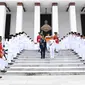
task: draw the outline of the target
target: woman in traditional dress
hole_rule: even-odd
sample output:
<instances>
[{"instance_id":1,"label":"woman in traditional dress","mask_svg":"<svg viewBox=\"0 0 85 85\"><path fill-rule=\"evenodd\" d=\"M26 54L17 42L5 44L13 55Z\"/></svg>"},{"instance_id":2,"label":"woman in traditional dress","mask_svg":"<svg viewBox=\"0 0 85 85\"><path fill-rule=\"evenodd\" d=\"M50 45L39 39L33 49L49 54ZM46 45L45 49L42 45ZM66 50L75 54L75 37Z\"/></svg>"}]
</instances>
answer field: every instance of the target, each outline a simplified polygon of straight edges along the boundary
<instances>
[{"instance_id":1,"label":"woman in traditional dress","mask_svg":"<svg viewBox=\"0 0 85 85\"><path fill-rule=\"evenodd\" d=\"M4 54L4 53L2 45L2 37L0 35L0 68L1 72L6 72L5 67L6 67L6 63L4 59L3 60Z\"/></svg>"}]
</instances>

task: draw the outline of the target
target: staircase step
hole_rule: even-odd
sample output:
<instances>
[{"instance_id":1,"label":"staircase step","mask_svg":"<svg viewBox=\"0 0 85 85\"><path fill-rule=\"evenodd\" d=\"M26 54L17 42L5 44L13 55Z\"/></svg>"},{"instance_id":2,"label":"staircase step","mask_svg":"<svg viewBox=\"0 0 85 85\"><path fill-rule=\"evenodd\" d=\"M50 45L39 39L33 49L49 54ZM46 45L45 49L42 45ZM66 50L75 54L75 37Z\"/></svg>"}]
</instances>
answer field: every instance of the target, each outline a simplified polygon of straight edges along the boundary
<instances>
[{"instance_id":1,"label":"staircase step","mask_svg":"<svg viewBox=\"0 0 85 85\"><path fill-rule=\"evenodd\" d=\"M17 66L15 67L11 66L10 69L23 69L34 68L34 69L37 68L85 68L85 66L78 67L74 66L75 67L72 66L68 67L70 66L65 67L67 66L61 67L56 66L58 67L55 66L55 67L50 66L52 67L46 66L48 67L43 66L39 67L35 66L37 67L33 67L25 66L26 67L21 66Z\"/></svg>"},{"instance_id":2,"label":"staircase step","mask_svg":"<svg viewBox=\"0 0 85 85\"><path fill-rule=\"evenodd\" d=\"M70 61L70 59L74 60L78 60L78 57L72 57L74 58L70 57L65 58L65 57L62 58L58 57L60 58L57 57L52 59L58 60L64 60L69 59ZM37 58L33 58L31 57L29 58L18 58L18 60L29 60L27 59L32 60L36 60L41 59L41 57ZM44 58L47 59L51 59L50 57L48 58Z\"/></svg>"},{"instance_id":3,"label":"staircase step","mask_svg":"<svg viewBox=\"0 0 85 85\"><path fill-rule=\"evenodd\" d=\"M56 55L53 57L58 58L76 58L79 57L74 55L70 56L64 56ZM28 55L30 56L23 56L25 55L18 57L20 58L41 58L41 55L40 55L35 56L37 55L33 56ZM45 58L50 58L50 55L46 55Z\"/></svg>"},{"instance_id":4,"label":"staircase step","mask_svg":"<svg viewBox=\"0 0 85 85\"><path fill-rule=\"evenodd\" d=\"M64 71L50 71L52 70L46 71L27 71L29 70L25 71L21 70L22 71L13 71L11 70L6 72L12 72L16 73L21 72L23 73L28 72L29 73L36 72L34 73L39 72L85 72L85 71L76 70Z\"/></svg>"},{"instance_id":5,"label":"staircase step","mask_svg":"<svg viewBox=\"0 0 85 85\"><path fill-rule=\"evenodd\" d=\"M68 62L13 62L18 65L19 64L29 64L27 65L32 64L30 65L35 64L84 64L81 62L70 62L66 61Z\"/></svg>"},{"instance_id":6,"label":"staircase step","mask_svg":"<svg viewBox=\"0 0 85 85\"><path fill-rule=\"evenodd\" d=\"M37 75L35 76L41 75L39 76L44 75L85 75L85 71L79 71L81 70L77 71L79 70L73 71L74 70L70 71L7 71L6 75L21 75L30 76L35 75L33 76Z\"/></svg>"},{"instance_id":7,"label":"staircase step","mask_svg":"<svg viewBox=\"0 0 85 85\"><path fill-rule=\"evenodd\" d=\"M43 60L45 61L41 60L43 61L39 60L41 61L33 61L27 60L29 61L15 61L15 63L83 63L79 61L70 61L66 60L68 61L65 60L61 61L56 61L58 60L54 61L48 60L49 61Z\"/></svg>"},{"instance_id":8,"label":"staircase step","mask_svg":"<svg viewBox=\"0 0 85 85\"><path fill-rule=\"evenodd\" d=\"M62 66L66 65L70 66L77 65L75 66L79 65L83 65L83 63L14 63L14 65L53 65Z\"/></svg>"},{"instance_id":9,"label":"staircase step","mask_svg":"<svg viewBox=\"0 0 85 85\"><path fill-rule=\"evenodd\" d=\"M66 58L62 57L64 58L54 58L52 59L59 60L79 60L78 57L74 58L76 57L72 58L73 57ZM41 57L37 58L33 58L29 57L31 58L18 58L18 60L41 60ZM48 57L50 58L45 58L45 60L49 59L50 60L52 58Z\"/></svg>"},{"instance_id":10,"label":"staircase step","mask_svg":"<svg viewBox=\"0 0 85 85\"><path fill-rule=\"evenodd\" d=\"M77 58L52 58L54 59L49 58L45 58L45 60L58 61L63 61L65 60L68 61L66 60L71 61L81 61ZM30 60L31 61L42 61L42 59L40 58L19 58L15 60L18 61L22 61L20 60L26 61Z\"/></svg>"},{"instance_id":11,"label":"staircase step","mask_svg":"<svg viewBox=\"0 0 85 85\"><path fill-rule=\"evenodd\" d=\"M66 67L70 66L68 67L72 66L73 67L77 66L75 67L80 66L84 66L84 64L60 64L56 65L58 64L54 65L55 64L51 65L53 64L48 64L42 65L44 64L40 65L34 65L36 64L32 65L24 64L20 65L22 64L19 65L15 64L11 66L16 67L18 67L23 66L23 67L27 66L32 67L49 67L47 66L52 67L63 67L68 66Z\"/></svg>"},{"instance_id":12,"label":"staircase step","mask_svg":"<svg viewBox=\"0 0 85 85\"><path fill-rule=\"evenodd\" d=\"M43 67L44 68L39 67L33 68L35 67L29 68L30 67L26 68L22 67L23 68L18 68L14 67L16 68L10 67L12 68L8 69L8 71L11 70L16 71L20 70L18 71L50 71L48 70L53 71L59 71L64 70L62 71L67 70L85 70L85 67L74 67L76 68L73 67L69 67L71 68L67 67L53 67L55 68Z\"/></svg>"}]
</instances>

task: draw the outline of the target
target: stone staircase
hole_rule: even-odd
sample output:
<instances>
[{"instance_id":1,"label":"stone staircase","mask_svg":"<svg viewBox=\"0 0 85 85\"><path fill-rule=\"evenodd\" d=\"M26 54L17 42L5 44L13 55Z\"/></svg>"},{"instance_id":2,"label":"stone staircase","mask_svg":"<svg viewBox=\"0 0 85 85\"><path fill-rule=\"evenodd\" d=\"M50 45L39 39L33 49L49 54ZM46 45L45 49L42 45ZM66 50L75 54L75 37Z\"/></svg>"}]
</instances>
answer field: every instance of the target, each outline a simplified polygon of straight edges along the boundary
<instances>
[{"instance_id":1,"label":"stone staircase","mask_svg":"<svg viewBox=\"0 0 85 85\"><path fill-rule=\"evenodd\" d=\"M6 74L5 72L3 75L23 75L30 76L35 75L35 76L39 75L37 76L41 75L39 76L44 75L84 75L85 73L85 66L81 60L79 58L78 60L78 55L75 55L72 51L68 50L62 50L57 53L55 53L55 58L51 59L48 52L47 54L46 52L46 57L45 59L41 59L40 57L40 53L36 51L24 51L19 57L18 55L18 59L15 59L15 61L12 66L11 64L9 69L8 67Z\"/></svg>"}]
</instances>

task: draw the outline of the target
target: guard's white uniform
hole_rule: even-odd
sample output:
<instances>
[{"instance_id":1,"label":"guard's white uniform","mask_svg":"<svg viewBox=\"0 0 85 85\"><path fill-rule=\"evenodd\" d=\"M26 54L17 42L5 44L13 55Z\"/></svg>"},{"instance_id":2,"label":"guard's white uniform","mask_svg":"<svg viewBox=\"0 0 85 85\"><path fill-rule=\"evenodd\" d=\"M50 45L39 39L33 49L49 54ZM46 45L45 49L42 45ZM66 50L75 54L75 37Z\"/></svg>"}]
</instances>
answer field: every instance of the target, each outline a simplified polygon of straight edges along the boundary
<instances>
[{"instance_id":1,"label":"guard's white uniform","mask_svg":"<svg viewBox=\"0 0 85 85\"><path fill-rule=\"evenodd\" d=\"M54 54L55 46L54 47L55 43L55 40L51 40L49 41L50 45L50 58L54 58Z\"/></svg>"},{"instance_id":2,"label":"guard's white uniform","mask_svg":"<svg viewBox=\"0 0 85 85\"><path fill-rule=\"evenodd\" d=\"M81 50L82 54L82 59L85 60L85 39L83 39L82 52Z\"/></svg>"},{"instance_id":3,"label":"guard's white uniform","mask_svg":"<svg viewBox=\"0 0 85 85\"><path fill-rule=\"evenodd\" d=\"M0 70L5 70L6 65L7 67L7 62L2 58L0 58Z\"/></svg>"},{"instance_id":4,"label":"guard's white uniform","mask_svg":"<svg viewBox=\"0 0 85 85\"><path fill-rule=\"evenodd\" d=\"M40 49L39 44L40 43L38 43L34 44L34 46L35 50L39 50Z\"/></svg>"},{"instance_id":5,"label":"guard's white uniform","mask_svg":"<svg viewBox=\"0 0 85 85\"><path fill-rule=\"evenodd\" d=\"M61 50L62 49L67 49L68 40L66 36L59 44Z\"/></svg>"},{"instance_id":6,"label":"guard's white uniform","mask_svg":"<svg viewBox=\"0 0 85 85\"><path fill-rule=\"evenodd\" d=\"M8 43L8 58L7 59L8 63L11 63L11 60L13 60L12 52L13 54L12 50L13 52L12 45L12 39L10 39Z\"/></svg>"}]
</instances>

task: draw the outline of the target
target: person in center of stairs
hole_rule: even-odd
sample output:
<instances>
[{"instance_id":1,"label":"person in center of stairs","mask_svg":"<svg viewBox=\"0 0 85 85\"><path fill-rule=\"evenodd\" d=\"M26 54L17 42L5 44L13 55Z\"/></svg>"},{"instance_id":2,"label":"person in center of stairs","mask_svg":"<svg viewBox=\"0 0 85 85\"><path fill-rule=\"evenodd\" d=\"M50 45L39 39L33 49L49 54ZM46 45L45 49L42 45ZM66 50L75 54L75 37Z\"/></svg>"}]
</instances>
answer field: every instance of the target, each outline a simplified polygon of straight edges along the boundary
<instances>
[{"instance_id":1,"label":"person in center of stairs","mask_svg":"<svg viewBox=\"0 0 85 85\"><path fill-rule=\"evenodd\" d=\"M41 54L41 59L44 58L45 58L45 54L46 46L46 42L44 36L42 35L40 40L40 44Z\"/></svg>"}]
</instances>

